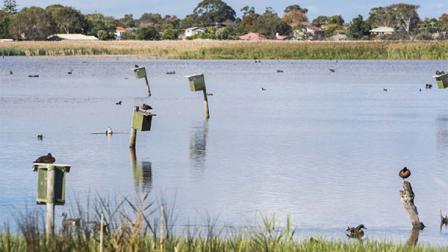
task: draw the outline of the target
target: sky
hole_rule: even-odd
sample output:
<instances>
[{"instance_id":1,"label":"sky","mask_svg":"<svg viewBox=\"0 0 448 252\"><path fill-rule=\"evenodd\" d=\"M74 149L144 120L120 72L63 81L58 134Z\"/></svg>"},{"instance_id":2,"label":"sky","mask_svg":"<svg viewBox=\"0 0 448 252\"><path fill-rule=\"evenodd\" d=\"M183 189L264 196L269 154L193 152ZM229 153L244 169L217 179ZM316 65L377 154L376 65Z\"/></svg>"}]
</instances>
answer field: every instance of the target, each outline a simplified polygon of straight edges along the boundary
<instances>
[{"instance_id":1,"label":"sky","mask_svg":"<svg viewBox=\"0 0 448 252\"><path fill-rule=\"evenodd\" d=\"M416 0L412 1L400 0L391 1L391 0L305 0L298 1L285 0L223 0L238 12L237 13L240 17L240 9L246 5L255 7L258 12L263 12L266 7L273 7L279 14L283 13L284 8L288 5L297 4L309 10L308 17L311 19L321 15L328 16L341 14L347 22L359 14L367 17L370 9L374 7L385 6L395 3L401 2L405 3L416 4L420 6L419 12L420 18L431 17L438 17L443 13L448 11L448 0ZM32 6L37 6L44 7L48 5L57 3L74 7L82 11L83 14L97 12L116 17L121 17L125 14L130 13L134 15L134 18L139 18L143 13L148 12L175 15L182 18L191 13L200 0L75 0L15 0L20 8Z\"/></svg>"}]
</instances>

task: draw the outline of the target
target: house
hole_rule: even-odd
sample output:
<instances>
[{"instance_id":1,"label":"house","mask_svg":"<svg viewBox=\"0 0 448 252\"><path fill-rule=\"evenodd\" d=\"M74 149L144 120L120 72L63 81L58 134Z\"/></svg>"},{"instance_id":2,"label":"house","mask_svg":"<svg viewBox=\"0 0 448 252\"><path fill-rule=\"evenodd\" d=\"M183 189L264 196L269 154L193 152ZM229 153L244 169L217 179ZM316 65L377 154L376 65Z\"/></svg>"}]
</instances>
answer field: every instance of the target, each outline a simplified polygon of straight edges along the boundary
<instances>
[{"instance_id":1,"label":"house","mask_svg":"<svg viewBox=\"0 0 448 252\"><path fill-rule=\"evenodd\" d=\"M266 39L259 33L250 33L240 36L239 37L240 40L261 40Z\"/></svg>"},{"instance_id":2,"label":"house","mask_svg":"<svg viewBox=\"0 0 448 252\"><path fill-rule=\"evenodd\" d=\"M370 31L371 34L376 36L380 36L391 35L395 32L395 29L391 27L378 27L371 30Z\"/></svg>"},{"instance_id":3,"label":"house","mask_svg":"<svg viewBox=\"0 0 448 252\"><path fill-rule=\"evenodd\" d=\"M122 38L123 33L127 32L129 30L125 27L121 26L117 26L114 34L115 34L116 41L117 40L121 40Z\"/></svg>"},{"instance_id":4,"label":"house","mask_svg":"<svg viewBox=\"0 0 448 252\"><path fill-rule=\"evenodd\" d=\"M184 37L186 38L190 38L200 34L205 33L205 29L203 28L196 27L192 27L187 29L186 29L184 33Z\"/></svg>"},{"instance_id":5,"label":"house","mask_svg":"<svg viewBox=\"0 0 448 252\"><path fill-rule=\"evenodd\" d=\"M94 40L98 40L99 39L94 36L89 36L82 34L54 34L47 37L48 40L90 40L90 41Z\"/></svg>"},{"instance_id":6,"label":"house","mask_svg":"<svg viewBox=\"0 0 448 252\"><path fill-rule=\"evenodd\" d=\"M313 40L323 40L325 37L325 30L324 30L321 28L313 26L307 26L306 28L307 34L308 32L311 36Z\"/></svg>"},{"instance_id":7,"label":"house","mask_svg":"<svg viewBox=\"0 0 448 252\"><path fill-rule=\"evenodd\" d=\"M284 36L279 34L280 33L276 33L275 36L275 40L284 40L288 39L288 36Z\"/></svg>"}]
</instances>

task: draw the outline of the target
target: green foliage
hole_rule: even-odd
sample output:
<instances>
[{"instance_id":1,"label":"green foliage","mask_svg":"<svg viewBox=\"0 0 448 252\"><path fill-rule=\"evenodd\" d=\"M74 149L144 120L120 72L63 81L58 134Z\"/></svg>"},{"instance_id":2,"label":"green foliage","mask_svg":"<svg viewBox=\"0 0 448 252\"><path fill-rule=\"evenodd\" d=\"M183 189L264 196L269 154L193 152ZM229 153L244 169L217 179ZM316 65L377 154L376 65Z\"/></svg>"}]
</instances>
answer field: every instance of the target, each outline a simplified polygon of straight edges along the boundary
<instances>
[{"instance_id":1,"label":"green foliage","mask_svg":"<svg viewBox=\"0 0 448 252\"><path fill-rule=\"evenodd\" d=\"M303 9L300 5L296 4L294 5L287 6L284 10L284 13L287 13L293 11L299 11L305 14L308 12L308 9L304 8Z\"/></svg>"},{"instance_id":2,"label":"green foliage","mask_svg":"<svg viewBox=\"0 0 448 252\"><path fill-rule=\"evenodd\" d=\"M138 19L139 26L154 25L161 24L162 22L162 18L160 14L158 13L145 13Z\"/></svg>"},{"instance_id":3,"label":"green foliage","mask_svg":"<svg viewBox=\"0 0 448 252\"><path fill-rule=\"evenodd\" d=\"M269 38L273 38L274 37L276 33L283 34L281 35L289 34L291 31L291 27L287 24L274 12L272 8L266 8L265 12L261 15L257 17L254 27L254 31L258 32L265 36Z\"/></svg>"},{"instance_id":4,"label":"green foliage","mask_svg":"<svg viewBox=\"0 0 448 252\"><path fill-rule=\"evenodd\" d=\"M17 5L15 0L4 0L3 10L8 13L16 13L17 11Z\"/></svg>"},{"instance_id":5,"label":"green foliage","mask_svg":"<svg viewBox=\"0 0 448 252\"><path fill-rule=\"evenodd\" d=\"M147 26L141 28L136 31L136 39L141 40L158 40L160 39L160 35L156 28L153 26Z\"/></svg>"},{"instance_id":6,"label":"green foliage","mask_svg":"<svg viewBox=\"0 0 448 252\"><path fill-rule=\"evenodd\" d=\"M227 20L235 21L236 17L236 13L234 9L221 0L202 0L197 6L194 10L192 16L195 20L195 23L205 26L213 25L216 23L221 23Z\"/></svg>"},{"instance_id":7,"label":"green foliage","mask_svg":"<svg viewBox=\"0 0 448 252\"><path fill-rule=\"evenodd\" d=\"M166 30L165 28L161 34L161 38L164 40L174 40L178 39L178 37L180 33L180 31L176 29L168 28Z\"/></svg>"},{"instance_id":8,"label":"green foliage","mask_svg":"<svg viewBox=\"0 0 448 252\"><path fill-rule=\"evenodd\" d=\"M328 24L337 24L335 25L343 26L345 21L344 20L341 15L337 15L333 16L330 16L328 19Z\"/></svg>"},{"instance_id":9,"label":"green foliage","mask_svg":"<svg viewBox=\"0 0 448 252\"><path fill-rule=\"evenodd\" d=\"M80 12L80 11L73 8L60 5L51 5L46 8L47 14L51 17L54 24L55 24L57 33L80 33L84 32L87 28L87 23L84 17Z\"/></svg>"},{"instance_id":10,"label":"green foliage","mask_svg":"<svg viewBox=\"0 0 448 252\"><path fill-rule=\"evenodd\" d=\"M394 4L389 6L383 7L379 7L371 9L369 13L369 22L372 27L379 27L381 26L392 27L400 32L404 32L409 33L415 30L420 19L418 15L417 10L420 6L409 4Z\"/></svg>"},{"instance_id":11,"label":"green foliage","mask_svg":"<svg viewBox=\"0 0 448 252\"><path fill-rule=\"evenodd\" d=\"M320 27L328 24L328 17L326 16L319 16L314 19L313 18L312 24L315 26Z\"/></svg>"},{"instance_id":12,"label":"green foliage","mask_svg":"<svg viewBox=\"0 0 448 252\"><path fill-rule=\"evenodd\" d=\"M132 14L125 14L123 18L122 18L117 21L119 25L121 25L127 27L136 27L136 23L134 19Z\"/></svg>"},{"instance_id":13,"label":"green foliage","mask_svg":"<svg viewBox=\"0 0 448 252\"><path fill-rule=\"evenodd\" d=\"M11 20L10 14L4 11L0 10L0 39L5 38L9 38L11 37L9 32L10 22L10 18Z\"/></svg>"},{"instance_id":14,"label":"green foliage","mask_svg":"<svg viewBox=\"0 0 448 252\"><path fill-rule=\"evenodd\" d=\"M55 28L51 19L51 18L44 9L37 7L32 7L28 8L24 8L18 13L14 17L11 25L10 32L14 38L20 40L24 39L31 40L45 40L47 37L55 32Z\"/></svg>"},{"instance_id":15,"label":"green foliage","mask_svg":"<svg viewBox=\"0 0 448 252\"><path fill-rule=\"evenodd\" d=\"M109 33L107 31L103 30L99 30L96 35L99 40L108 40L109 38Z\"/></svg>"},{"instance_id":16,"label":"green foliage","mask_svg":"<svg viewBox=\"0 0 448 252\"><path fill-rule=\"evenodd\" d=\"M356 39L361 39L368 38L369 36L371 27L367 21L364 21L363 16L359 15L353 19L350 24L347 30L347 34L349 38Z\"/></svg>"}]
</instances>

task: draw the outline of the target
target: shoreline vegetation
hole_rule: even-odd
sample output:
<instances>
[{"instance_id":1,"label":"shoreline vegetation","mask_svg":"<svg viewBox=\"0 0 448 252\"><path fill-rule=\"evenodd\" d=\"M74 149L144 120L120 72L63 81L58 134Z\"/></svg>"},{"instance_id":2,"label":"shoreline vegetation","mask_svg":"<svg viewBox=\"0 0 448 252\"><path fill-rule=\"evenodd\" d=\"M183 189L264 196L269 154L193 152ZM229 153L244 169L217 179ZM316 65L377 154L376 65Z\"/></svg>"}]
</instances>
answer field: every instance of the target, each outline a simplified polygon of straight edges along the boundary
<instances>
[{"instance_id":1,"label":"shoreline vegetation","mask_svg":"<svg viewBox=\"0 0 448 252\"><path fill-rule=\"evenodd\" d=\"M126 41L28 41L16 42L0 42L0 56L126 56L134 56L158 59L189 59L212 60L220 59L247 60L257 59L274 60L314 59L345 60L448 60L448 41L351 41L337 42L315 41L310 42L298 41L220 41L212 40L158 41L131 41Z\"/></svg>"}]
</instances>

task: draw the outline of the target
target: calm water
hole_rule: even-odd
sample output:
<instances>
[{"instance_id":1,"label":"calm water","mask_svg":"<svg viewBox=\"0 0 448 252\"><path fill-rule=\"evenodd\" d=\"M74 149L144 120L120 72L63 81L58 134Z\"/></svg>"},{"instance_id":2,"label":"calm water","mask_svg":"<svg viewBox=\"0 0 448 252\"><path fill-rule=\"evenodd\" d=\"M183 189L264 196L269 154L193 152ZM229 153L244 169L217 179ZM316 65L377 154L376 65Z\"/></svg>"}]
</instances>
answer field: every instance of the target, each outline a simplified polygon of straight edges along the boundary
<instances>
[{"instance_id":1,"label":"calm water","mask_svg":"<svg viewBox=\"0 0 448 252\"><path fill-rule=\"evenodd\" d=\"M72 169L68 176L67 193L69 203L88 194L123 196L134 195L137 187L145 187L155 198L175 202L179 225L190 223L203 224L207 216L219 217L219 223L233 225L253 225L259 223L261 215L268 216L275 214L283 222L289 213L300 237L314 235L343 240L346 226L362 223L368 228L367 238L404 242L409 235L410 222L400 202L399 193L402 183L397 173L405 165L413 171L411 180L416 196L415 201L423 221L428 227L420 236L420 243L448 246L448 231L439 234L439 209L448 210L448 90L424 90L425 83L434 83L432 76L436 69L448 70L448 61L298 61L263 61L260 65L249 61L169 61L126 58L37 58L16 57L0 59L0 221L13 221L12 213L19 209L35 207L36 174L32 172L31 163L37 157L51 151L59 163L71 163ZM139 177L142 171L132 170L128 145L132 107L143 102L151 104L156 114L151 132L138 133L137 161L145 176ZM204 119L201 93L191 93L184 75L204 71L208 90L215 95L209 97L211 118L207 124ZM130 70L135 63L149 68L153 96L147 99L144 80L135 80ZM118 134L108 137L90 133L103 131L108 127L127 134ZM42 143L35 138L38 133L45 134ZM41 78L27 78L28 74L39 74ZM61 212L69 208L68 204L56 210ZM176 71L177 75L166 75L166 71ZM330 73L329 68L336 68L336 73ZM121 99L124 105L114 105ZM275 73L280 68L285 73ZM72 76L66 73L73 69Z\"/></svg>"}]
</instances>

